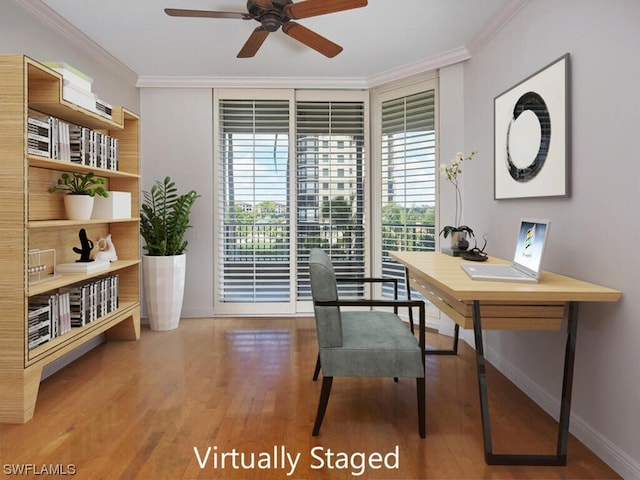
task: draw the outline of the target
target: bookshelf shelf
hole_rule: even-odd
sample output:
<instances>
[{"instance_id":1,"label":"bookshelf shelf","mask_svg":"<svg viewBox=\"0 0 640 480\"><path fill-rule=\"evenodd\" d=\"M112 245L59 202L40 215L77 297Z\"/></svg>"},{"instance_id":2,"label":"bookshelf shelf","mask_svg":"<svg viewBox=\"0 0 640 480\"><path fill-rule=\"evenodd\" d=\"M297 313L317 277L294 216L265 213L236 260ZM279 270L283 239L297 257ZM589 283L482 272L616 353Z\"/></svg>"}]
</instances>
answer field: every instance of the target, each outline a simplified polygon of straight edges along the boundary
<instances>
[{"instance_id":1,"label":"bookshelf shelf","mask_svg":"<svg viewBox=\"0 0 640 480\"><path fill-rule=\"evenodd\" d=\"M134 302L121 302L120 307L112 313L82 327L74 328L72 331L62 335L33 349L29 350L26 362L28 364L34 363L40 361L53 354L57 358L56 354L61 348L70 351L74 348L77 342L81 337L85 341L90 339L103 332L112 326L124 320L128 316L139 306Z\"/></svg>"},{"instance_id":2,"label":"bookshelf shelf","mask_svg":"<svg viewBox=\"0 0 640 480\"><path fill-rule=\"evenodd\" d=\"M100 168L86 166L63 161L50 159L45 157L41 157L34 155L27 155L27 159L30 167L38 167L60 171L84 173L93 172L98 176L105 178L124 178L139 179L140 175L124 171L116 171Z\"/></svg>"},{"instance_id":3,"label":"bookshelf shelf","mask_svg":"<svg viewBox=\"0 0 640 480\"><path fill-rule=\"evenodd\" d=\"M40 220L30 221L27 225L27 229L41 229L50 228L71 227L76 226L79 228L89 225L114 224L119 223L139 223L139 217L134 218L126 219L103 219L81 220Z\"/></svg>"},{"instance_id":4,"label":"bookshelf shelf","mask_svg":"<svg viewBox=\"0 0 640 480\"><path fill-rule=\"evenodd\" d=\"M36 406L39 384L44 367L98 335L104 334L107 339L138 340L140 332L140 266L139 209L140 199L139 116L123 107L113 107L111 119L62 99L63 79L59 73L23 55L0 55L0 78L4 79L0 93L0 111L4 112L0 126L0 165L3 173L0 177L0 252L4 274L0 278L0 356L0 423L24 423L32 417ZM27 119L34 110L55 120L82 127L117 140L118 157L111 170L29 154L29 133L35 122ZM131 196L131 219L64 220L63 194L47 192L62 172L92 172L104 179L107 190L129 192ZM41 282L29 284L29 251L54 251L56 264L75 262L79 258L72 248L80 245L79 229L85 229L87 236L95 244L99 238L111 235L119 260L109 264L107 269L88 274L59 274ZM108 291L117 292L117 304L109 302L108 307L92 313L90 322L64 333L65 329L49 327L48 334L38 337L41 325L47 326L47 308L56 311L47 301L69 287L90 283L98 286L101 282L103 299ZM53 260L44 261L38 266L51 275ZM108 285L102 278L115 275L113 286Z\"/></svg>"},{"instance_id":5,"label":"bookshelf shelf","mask_svg":"<svg viewBox=\"0 0 640 480\"><path fill-rule=\"evenodd\" d=\"M109 268L88 274L70 273L60 274L55 278L29 286L27 295L32 296L41 295L50 291L58 289L66 286L85 281L105 275L115 273L126 268L138 266L141 262L138 260L121 260L111 263Z\"/></svg>"}]
</instances>

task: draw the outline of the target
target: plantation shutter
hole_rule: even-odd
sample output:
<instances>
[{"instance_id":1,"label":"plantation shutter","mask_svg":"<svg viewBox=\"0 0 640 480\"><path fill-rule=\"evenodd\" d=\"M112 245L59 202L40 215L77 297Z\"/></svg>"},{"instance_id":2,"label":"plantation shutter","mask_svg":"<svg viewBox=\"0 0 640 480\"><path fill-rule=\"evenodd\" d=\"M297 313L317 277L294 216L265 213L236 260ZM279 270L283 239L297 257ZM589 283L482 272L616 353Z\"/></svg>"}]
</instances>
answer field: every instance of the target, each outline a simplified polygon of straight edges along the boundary
<instances>
[{"instance_id":1,"label":"plantation shutter","mask_svg":"<svg viewBox=\"0 0 640 480\"><path fill-rule=\"evenodd\" d=\"M417 251L434 251L435 244L436 166L435 93L433 89L415 94L389 100L382 103L381 111L382 191L382 275L404 280L404 268L388 256L390 251L396 250ZM383 289L385 296L391 292L389 286Z\"/></svg>"},{"instance_id":2,"label":"plantation shutter","mask_svg":"<svg viewBox=\"0 0 640 480\"><path fill-rule=\"evenodd\" d=\"M219 301L252 303L263 302L288 302L290 298L290 261L289 150L289 100L221 100L219 102L220 170L217 187L218 202L219 268Z\"/></svg>"},{"instance_id":3,"label":"plantation shutter","mask_svg":"<svg viewBox=\"0 0 640 480\"><path fill-rule=\"evenodd\" d=\"M363 277L365 270L365 217L364 151L365 131L365 107L363 101L297 101L296 106L297 222L297 300L311 300L308 267L309 249L319 247L325 249L332 260L337 276ZM339 285L342 294L348 292L350 296L362 294L362 285Z\"/></svg>"}]
</instances>

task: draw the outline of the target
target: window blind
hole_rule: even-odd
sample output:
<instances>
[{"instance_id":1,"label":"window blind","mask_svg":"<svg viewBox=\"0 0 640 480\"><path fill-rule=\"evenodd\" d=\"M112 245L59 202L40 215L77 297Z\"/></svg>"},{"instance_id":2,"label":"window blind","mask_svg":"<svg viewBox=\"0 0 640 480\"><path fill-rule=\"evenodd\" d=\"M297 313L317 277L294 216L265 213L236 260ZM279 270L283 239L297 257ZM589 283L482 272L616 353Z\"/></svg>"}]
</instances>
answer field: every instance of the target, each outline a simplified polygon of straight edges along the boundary
<instances>
[{"instance_id":1,"label":"window blind","mask_svg":"<svg viewBox=\"0 0 640 480\"><path fill-rule=\"evenodd\" d=\"M404 290L404 268L388 256L390 250L431 251L435 249L436 164L435 94L434 89L382 102L381 115L382 208L382 276L400 278ZM386 296L391 294L390 287L385 286L382 291Z\"/></svg>"},{"instance_id":2,"label":"window blind","mask_svg":"<svg viewBox=\"0 0 640 480\"><path fill-rule=\"evenodd\" d=\"M363 102L319 101L297 101L296 106L296 137L297 205L296 209L297 261L297 300L311 300L308 266L309 250L314 247L322 248L328 252L338 276L363 277L365 270L365 257L364 216L365 208L364 135L365 123ZM339 285L341 294L360 296L363 292L362 285L355 284Z\"/></svg>"},{"instance_id":3,"label":"window blind","mask_svg":"<svg viewBox=\"0 0 640 480\"><path fill-rule=\"evenodd\" d=\"M285 100L219 100L220 174L216 192L219 196L218 228L219 262L219 300L223 302L288 302L290 297L290 231L289 166L289 102Z\"/></svg>"}]
</instances>

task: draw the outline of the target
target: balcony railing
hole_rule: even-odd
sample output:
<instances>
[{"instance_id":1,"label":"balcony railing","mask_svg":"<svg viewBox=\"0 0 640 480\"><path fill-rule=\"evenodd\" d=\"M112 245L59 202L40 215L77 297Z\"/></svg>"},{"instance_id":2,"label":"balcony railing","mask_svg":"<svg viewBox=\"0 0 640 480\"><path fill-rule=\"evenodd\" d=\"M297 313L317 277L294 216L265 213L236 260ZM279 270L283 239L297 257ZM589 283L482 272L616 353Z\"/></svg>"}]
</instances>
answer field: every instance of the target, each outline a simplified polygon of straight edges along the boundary
<instances>
[{"instance_id":1,"label":"balcony railing","mask_svg":"<svg viewBox=\"0 0 640 480\"><path fill-rule=\"evenodd\" d=\"M292 259L290 249L290 226L283 224L258 223L258 224L225 225L225 230L222 267L223 285L222 297L227 301L289 301L290 282L295 281L291 274ZM326 248L332 256L337 275L344 276L365 276L365 247L363 234L336 235L338 228L327 228L326 224L306 222L299 226L299 235L297 241L297 300L310 300L310 291L308 271L308 252L312 247ZM416 224L412 225L386 224L382 227L383 238L382 247L382 274L386 276L404 279L404 268L389 257L389 251L400 250L431 251L435 250L436 231L434 225Z\"/></svg>"}]
</instances>

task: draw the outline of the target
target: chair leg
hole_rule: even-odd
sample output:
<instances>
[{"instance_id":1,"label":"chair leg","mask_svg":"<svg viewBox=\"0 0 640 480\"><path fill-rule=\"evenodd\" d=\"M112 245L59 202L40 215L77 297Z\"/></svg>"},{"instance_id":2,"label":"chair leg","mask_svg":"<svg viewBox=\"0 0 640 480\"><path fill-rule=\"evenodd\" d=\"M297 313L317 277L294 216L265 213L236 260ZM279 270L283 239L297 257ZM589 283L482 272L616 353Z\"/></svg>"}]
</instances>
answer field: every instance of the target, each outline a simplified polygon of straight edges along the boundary
<instances>
[{"instance_id":1,"label":"chair leg","mask_svg":"<svg viewBox=\"0 0 640 480\"><path fill-rule=\"evenodd\" d=\"M323 380L319 403L315 422L312 435L314 436L318 436L320 429L326 410L331 389L332 385L333 377L328 377L324 376Z\"/></svg>"},{"instance_id":2,"label":"chair leg","mask_svg":"<svg viewBox=\"0 0 640 480\"><path fill-rule=\"evenodd\" d=\"M317 381L321 367L319 354L318 353L316 364L314 373L313 377L313 381Z\"/></svg>"},{"instance_id":3,"label":"chair leg","mask_svg":"<svg viewBox=\"0 0 640 480\"><path fill-rule=\"evenodd\" d=\"M425 377L420 377L416 379L417 392L418 410L418 421L419 433L421 438L425 438L426 432L426 419L425 404L426 400L425 387Z\"/></svg>"}]
</instances>

